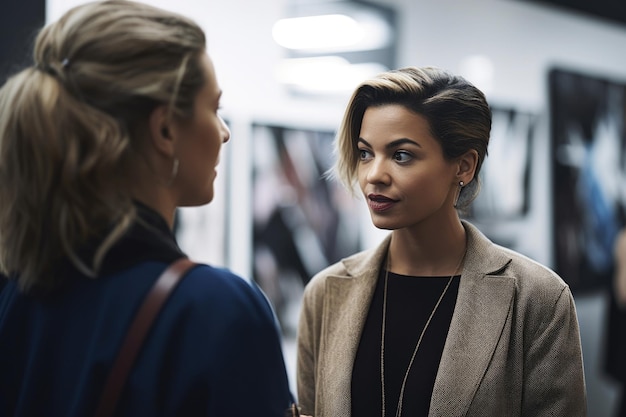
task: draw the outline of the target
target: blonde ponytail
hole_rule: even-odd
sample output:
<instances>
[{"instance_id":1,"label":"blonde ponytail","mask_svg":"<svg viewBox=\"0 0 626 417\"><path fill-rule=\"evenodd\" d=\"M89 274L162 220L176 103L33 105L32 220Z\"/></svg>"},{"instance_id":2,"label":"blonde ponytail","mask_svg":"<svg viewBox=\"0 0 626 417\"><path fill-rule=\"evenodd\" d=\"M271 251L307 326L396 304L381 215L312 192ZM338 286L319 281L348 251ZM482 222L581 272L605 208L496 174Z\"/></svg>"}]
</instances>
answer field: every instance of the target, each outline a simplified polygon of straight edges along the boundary
<instances>
[{"instance_id":1,"label":"blonde ponytail","mask_svg":"<svg viewBox=\"0 0 626 417\"><path fill-rule=\"evenodd\" d=\"M46 269L57 265L63 256L68 256L85 274L93 276L101 259L81 260L76 251L76 246L106 232L115 235L120 235L119 226L128 224L133 212L129 199L124 192L119 163L128 146L126 135L112 118L80 102L67 92L55 77L31 67L12 77L0 91L0 109L12 109L0 112L0 202L0 265L4 273L20 272L20 285L25 291L33 287L42 276L51 272ZM55 286L55 279L51 276L45 280L45 286Z\"/></svg>"},{"instance_id":2,"label":"blonde ponytail","mask_svg":"<svg viewBox=\"0 0 626 417\"><path fill-rule=\"evenodd\" d=\"M0 272L17 277L19 286L26 291L35 288L47 289L58 285L63 277L53 273L60 263L68 260L87 276L95 277L106 253L128 228L135 215L128 184L127 168L142 150L140 131L152 109L159 105L169 106L173 117L188 118L193 116L193 101L205 81L201 61L205 48L205 34L195 23L182 16L140 3L121 0L85 3L71 10L56 22L42 29L37 39L34 51L35 65L11 77L0 90ZM85 246L97 245L86 252Z\"/></svg>"}]
</instances>

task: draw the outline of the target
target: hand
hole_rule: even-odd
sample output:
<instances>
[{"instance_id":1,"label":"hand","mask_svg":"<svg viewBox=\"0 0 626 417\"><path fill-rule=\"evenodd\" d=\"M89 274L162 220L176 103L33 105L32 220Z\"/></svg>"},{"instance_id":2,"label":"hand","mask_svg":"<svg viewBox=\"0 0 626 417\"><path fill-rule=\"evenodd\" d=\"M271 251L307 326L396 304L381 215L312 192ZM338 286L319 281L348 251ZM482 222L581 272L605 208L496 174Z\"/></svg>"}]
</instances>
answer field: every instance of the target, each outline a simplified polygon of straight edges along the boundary
<instances>
[{"instance_id":1,"label":"hand","mask_svg":"<svg viewBox=\"0 0 626 417\"><path fill-rule=\"evenodd\" d=\"M292 404L286 412L286 416L289 417L312 417L314 416L304 415L299 413L299 408L295 403L293 404Z\"/></svg>"}]
</instances>

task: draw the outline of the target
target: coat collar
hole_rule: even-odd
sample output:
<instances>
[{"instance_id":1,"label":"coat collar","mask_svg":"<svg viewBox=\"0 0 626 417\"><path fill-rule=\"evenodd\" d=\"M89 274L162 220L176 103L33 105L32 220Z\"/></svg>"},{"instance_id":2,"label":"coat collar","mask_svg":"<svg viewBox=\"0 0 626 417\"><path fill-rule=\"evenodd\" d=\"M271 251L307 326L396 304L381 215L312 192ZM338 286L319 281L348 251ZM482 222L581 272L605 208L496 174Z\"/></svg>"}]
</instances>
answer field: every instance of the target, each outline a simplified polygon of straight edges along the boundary
<instances>
[{"instance_id":1,"label":"coat collar","mask_svg":"<svg viewBox=\"0 0 626 417\"><path fill-rule=\"evenodd\" d=\"M506 251L495 245L475 227L463 220L467 236L467 250L457 300L434 388L429 415L455 415L467 410L494 351L510 311L515 290L515 279L501 275L511 260ZM332 317L331 322L326 321L323 351L327 353L323 359L323 368L325 385L322 395L333 399L331 415L350 415L350 389L352 369L362 330L367 316L382 263L386 255L391 238L387 236L378 247L352 256L342 260L347 274L329 276L326 283L324 317Z\"/></svg>"},{"instance_id":2,"label":"coat collar","mask_svg":"<svg viewBox=\"0 0 626 417\"><path fill-rule=\"evenodd\" d=\"M494 247L497 247L474 226L466 221L461 221L467 233L467 252L464 264L463 273L474 271L479 271L484 274L494 274L503 269L510 262L511 258L502 251L493 251ZM342 260L342 262L347 272L347 277L369 277L372 275L376 278L382 263L387 253L391 238L390 233L376 248L362 252Z\"/></svg>"}]
</instances>

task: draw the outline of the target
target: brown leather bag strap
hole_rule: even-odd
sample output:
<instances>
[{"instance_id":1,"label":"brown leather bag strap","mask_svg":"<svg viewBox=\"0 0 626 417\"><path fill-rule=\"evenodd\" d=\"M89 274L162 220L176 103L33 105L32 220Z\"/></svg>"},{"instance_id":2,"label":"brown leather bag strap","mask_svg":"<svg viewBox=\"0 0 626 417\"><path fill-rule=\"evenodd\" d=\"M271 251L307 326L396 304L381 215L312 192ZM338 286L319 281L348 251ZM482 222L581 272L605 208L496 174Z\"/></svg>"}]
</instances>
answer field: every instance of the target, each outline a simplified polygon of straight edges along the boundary
<instances>
[{"instance_id":1,"label":"brown leather bag strap","mask_svg":"<svg viewBox=\"0 0 626 417\"><path fill-rule=\"evenodd\" d=\"M186 258L182 258L170 264L157 280L146 297L127 332L121 348L118 354L103 391L95 415L97 417L105 417L112 416L128 375L139 352L145 338L156 316L172 291L188 270L197 264Z\"/></svg>"}]
</instances>

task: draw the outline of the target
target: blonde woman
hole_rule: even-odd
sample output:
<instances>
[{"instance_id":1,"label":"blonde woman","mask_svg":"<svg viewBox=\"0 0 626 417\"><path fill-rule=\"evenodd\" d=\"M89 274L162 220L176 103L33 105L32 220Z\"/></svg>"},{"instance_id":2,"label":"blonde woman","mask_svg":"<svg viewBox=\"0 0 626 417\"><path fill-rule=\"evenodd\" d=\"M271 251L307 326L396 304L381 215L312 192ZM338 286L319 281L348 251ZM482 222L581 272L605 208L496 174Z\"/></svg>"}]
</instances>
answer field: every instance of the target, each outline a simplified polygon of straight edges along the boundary
<instances>
[{"instance_id":1,"label":"blonde woman","mask_svg":"<svg viewBox=\"0 0 626 417\"><path fill-rule=\"evenodd\" d=\"M382 74L360 85L353 94L338 133L336 174L350 188L358 184L375 226L391 232L378 247L349 257L314 276L305 291L298 336L297 376L299 399L303 411L319 417L482 416L586 416L585 386L578 323L573 299L567 284L551 270L519 254L490 242L477 228L461 220L457 210L467 206L478 192L478 175L487 152L492 116L485 95L464 79L437 68L406 68Z\"/></svg>"},{"instance_id":2,"label":"blonde woman","mask_svg":"<svg viewBox=\"0 0 626 417\"><path fill-rule=\"evenodd\" d=\"M207 56L204 31L188 18L140 3L116 0L79 5L40 32L34 49L34 65L12 76L0 91L0 272L9 277L0 295L0 416L93 416L115 358L130 323L151 286L170 263L184 256L172 232L176 207L211 203L221 146L229 140L231 134L218 113L221 91L211 59ZM229 271L199 264L180 282L160 312L130 372L119 399L115 416L283 416L291 401L278 332L270 306L258 289Z\"/></svg>"}]
</instances>

